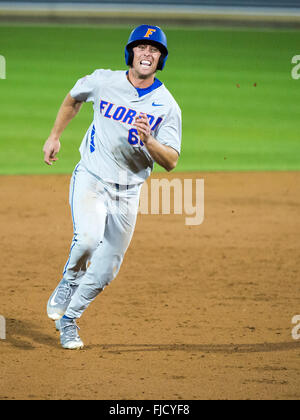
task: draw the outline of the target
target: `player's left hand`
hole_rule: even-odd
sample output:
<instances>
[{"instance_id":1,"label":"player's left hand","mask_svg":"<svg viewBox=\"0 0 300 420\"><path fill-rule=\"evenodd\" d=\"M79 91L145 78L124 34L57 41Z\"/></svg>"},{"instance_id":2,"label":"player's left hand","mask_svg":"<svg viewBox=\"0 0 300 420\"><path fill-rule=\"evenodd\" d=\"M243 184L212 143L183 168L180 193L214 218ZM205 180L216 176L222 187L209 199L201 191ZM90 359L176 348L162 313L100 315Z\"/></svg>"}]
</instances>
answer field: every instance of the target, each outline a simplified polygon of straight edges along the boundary
<instances>
[{"instance_id":1,"label":"player's left hand","mask_svg":"<svg viewBox=\"0 0 300 420\"><path fill-rule=\"evenodd\" d=\"M147 115L143 114L141 114L135 118L135 121L134 126L137 128L140 139L142 141L146 144L149 139L150 139L151 135L151 129Z\"/></svg>"}]
</instances>

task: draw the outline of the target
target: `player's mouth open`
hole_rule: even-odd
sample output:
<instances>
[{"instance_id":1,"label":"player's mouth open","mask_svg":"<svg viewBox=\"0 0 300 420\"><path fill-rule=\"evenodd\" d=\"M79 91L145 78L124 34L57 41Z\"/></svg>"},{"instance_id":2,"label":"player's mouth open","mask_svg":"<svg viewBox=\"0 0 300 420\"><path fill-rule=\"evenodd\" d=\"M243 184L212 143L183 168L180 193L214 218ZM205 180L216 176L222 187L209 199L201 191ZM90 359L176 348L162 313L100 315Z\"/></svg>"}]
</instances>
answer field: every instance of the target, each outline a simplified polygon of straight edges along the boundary
<instances>
[{"instance_id":1,"label":"player's mouth open","mask_svg":"<svg viewBox=\"0 0 300 420\"><path fill-rule=\"evenodd\" d=\"M151 62L146 60L142 60L140 63L142 67L147 68L147 67L151 67Z\"/></svg>"}]
</instances>

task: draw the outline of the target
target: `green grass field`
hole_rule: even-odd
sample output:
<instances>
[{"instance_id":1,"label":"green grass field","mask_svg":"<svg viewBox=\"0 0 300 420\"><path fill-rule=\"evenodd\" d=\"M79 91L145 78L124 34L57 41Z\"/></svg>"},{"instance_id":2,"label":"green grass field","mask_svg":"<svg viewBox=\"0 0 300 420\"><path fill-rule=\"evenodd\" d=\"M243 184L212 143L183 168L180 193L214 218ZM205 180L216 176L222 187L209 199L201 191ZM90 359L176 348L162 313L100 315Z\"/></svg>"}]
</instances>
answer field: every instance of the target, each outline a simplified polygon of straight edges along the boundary
<instances>
[{"instance_id":1,"label":"green grass field","mask_svg":"<svg viewBox=\"0 0 300 420\"><path fill-rule=\"evenodd\" d=\"M300 170L299 112L300 96L300 80L293 80L291 76L291 58L300 53L300 33L292 31L275 31L212 29L185 29L163 28L167 32L170 54L165 70L157 75L167 86L181 107L183 114L183 138L181 159L176 171L261 170ZM92 104L86 104L62 136L62 149L57 163L51 169L43 163L42 147L51 129L60 104L77 79L99 68L126 69L124 61L124 46L132 28L67 26L8 26L0 26L0 54L6 58L7 68L7 78L0 81L0 174L70 173L79 159L78 147L92 118Z\"/></svg>"}]
</instances>

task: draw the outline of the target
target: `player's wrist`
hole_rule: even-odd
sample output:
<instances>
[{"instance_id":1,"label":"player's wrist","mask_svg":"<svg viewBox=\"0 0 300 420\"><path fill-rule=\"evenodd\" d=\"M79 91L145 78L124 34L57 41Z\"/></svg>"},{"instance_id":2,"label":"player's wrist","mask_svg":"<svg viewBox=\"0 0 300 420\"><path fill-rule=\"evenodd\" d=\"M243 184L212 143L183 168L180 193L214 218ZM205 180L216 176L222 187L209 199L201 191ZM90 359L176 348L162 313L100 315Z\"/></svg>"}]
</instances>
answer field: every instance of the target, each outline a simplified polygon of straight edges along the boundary
<instances>
[{"instance_id":1,"label":"player's wrist","mask_svg":"<svg viewBox=\"0 0 300 420\"><path fill-rule=\"evenodd\" d=\"M144 138L143 142L149 146L154 143L155 143L156 140L154 138L151 133L147 136L144 136Z\"/></svg>"},{"instance_id":2,"label":"player's wrist","mask_svg":"<svg viewBox=\"0 0 300 420\"><path fill-rule=\"evenodd\" d=\"M50 140L54 142L59 142L60 138L60 135L57 133L51 133L49 137L49 141Z\"/></svg>"}]
</instances>

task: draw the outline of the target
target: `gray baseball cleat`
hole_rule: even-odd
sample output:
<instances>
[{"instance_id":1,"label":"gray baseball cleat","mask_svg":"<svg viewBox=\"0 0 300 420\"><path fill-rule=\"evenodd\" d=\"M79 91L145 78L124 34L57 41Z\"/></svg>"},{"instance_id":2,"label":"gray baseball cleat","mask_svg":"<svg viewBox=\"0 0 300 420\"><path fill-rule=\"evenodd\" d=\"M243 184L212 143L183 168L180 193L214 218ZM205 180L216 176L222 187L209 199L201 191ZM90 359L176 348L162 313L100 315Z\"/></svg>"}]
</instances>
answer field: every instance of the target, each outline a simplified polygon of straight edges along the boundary
<instances>
[{"instance_id":1,"label":"gray baseball cleat","mask_svg":"<svg viewBox=\"0 0 300 420\"><path fill-rule=\"evenodd\" d=\"M62 318L60 321L60 338L61 344L64 349L68 349L72 350L81 349L85 346L84 345L80 338L78 334L79 327L77 326L76 321L75 319L68 319Z\"/></svg>"},{"instance_id":2,"label":"gray baseball cleat","mask_svg":"<svg viewBox=\"0 0 300 420\"><path fill-rule=\"evenodd\" d=\"M47 304L47 313L49 318L55 321L59 320L64 314L71 300L72 296L76 290L77 286L72 285L66 280L62 279L50 297Z\"/></svg>"}]
</instances>

